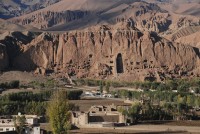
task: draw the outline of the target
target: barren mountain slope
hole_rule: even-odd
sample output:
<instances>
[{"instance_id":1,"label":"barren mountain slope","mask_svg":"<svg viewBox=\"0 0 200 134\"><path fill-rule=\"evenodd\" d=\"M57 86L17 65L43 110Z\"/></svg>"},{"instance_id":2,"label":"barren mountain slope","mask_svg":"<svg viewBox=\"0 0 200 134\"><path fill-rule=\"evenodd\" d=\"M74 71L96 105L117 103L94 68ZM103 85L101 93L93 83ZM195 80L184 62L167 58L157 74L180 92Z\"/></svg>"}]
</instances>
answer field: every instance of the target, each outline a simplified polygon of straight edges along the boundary
<instances>
[{"instance_id":1,"label":"barren mountain slope","mask_svg":"<svg viewBox=\"0 0 200 134\"><path fill-rule=\"evenodd\" d=\"M183 44L187 44L191 45L200 49L200 39L199 34L200 36L200 29L199 31L188 35L189 36L183 36L179 38L176 40L175 41Z\"/></svg>"},{"instance_id":2,"label":"barren mountain slope","mask_svg":"<svg viewBox=\"0 0 200 134\"><path fill-rule=\"evenodd\" d=\"M33 12L27 15L25 15L11 19L12 22L22 25L30 25L36 27L40 29L44 29L50 31L63 31L70 30L81 29L92 26L102 24L115 24L120 21L130 21L136 27L141 30L148 30L153 31L158 33L163 32L172 33L182 27L188 26L199 25L199 17L196 16L184 15L173 12L164 7L167 5L173 5L169 3L156 4L144 2L137 0L80 0L76 0L76 2L72 2L72 0L63 0L46 8Z\"/></svg>"},{"instance_id":3,"label":"barren mountain slope","mask_svg":"<svg viewBox=\"0 0 200 134\"><path fill-rule=\"evenodd\" d=\"M200 3L193 2L195 3L181 3L177 4L169 3L158 3L159 6L164 9L170 12L171 12L183 15L190 15L198 17L200 17Z\"/></svg>"},{"instance_id":4,"label":"barren mountain slope","mask_svg":"<svg viewBox=\"0 0 200 134\"><path fill-rule=\"evenodd\" d=\"M44 8L61 0L0 0L0 18L9 18L22 15L39 9Z\"/></svg>"},{"instance_id":5,"label":"barren mountain slope","mask_svg":"<svg viewBox=\"0 0 200 134\"><path fill-rule=\"evenodd\" d=\"M199 27L200 25L200 1L198 0L148 0L149 2L156 3L162 9L166 10L170 14L172 22L176 22L170 25L169 29L162 34L162 36L173 41L179 42L184 44L191 45L197 47L199 46L199 38L198 34L200 31Z\"/></svg>"},{"instance_id":6,"label":"barren mountain slope","mask_svg":"<svg viewBox=\"0 0 200 134\"><path fill-rule=\"evenodd\" d=\"M62 24L66 24L75 20L82 19L85 17L90 18L89 16L93 16L92 17L96 16L98 17L101 13L105 12L122 4L131 3L132 3L139 0L91 0L75 0L77 1L71 0L63 0L53 5L35 12L30 13L30 14L19 17L12 19L13 22L23 25L33 25L39 28L44 29L57 25Z\"/></svg>"},{"instance_id":7,"label":"barren mountain slope","mask_svg":"<svg viewBox=\"0 0 200 134\"><path fill-rule=\"evenodd\" d=\"M28 31L39 32L40 30L30 25L24 26L17 24L12 23L5 20L0 20L0 38L1 40L4 36L5 35L9 34L9 32L18 31Z\"/></svg>"}]
</instances>

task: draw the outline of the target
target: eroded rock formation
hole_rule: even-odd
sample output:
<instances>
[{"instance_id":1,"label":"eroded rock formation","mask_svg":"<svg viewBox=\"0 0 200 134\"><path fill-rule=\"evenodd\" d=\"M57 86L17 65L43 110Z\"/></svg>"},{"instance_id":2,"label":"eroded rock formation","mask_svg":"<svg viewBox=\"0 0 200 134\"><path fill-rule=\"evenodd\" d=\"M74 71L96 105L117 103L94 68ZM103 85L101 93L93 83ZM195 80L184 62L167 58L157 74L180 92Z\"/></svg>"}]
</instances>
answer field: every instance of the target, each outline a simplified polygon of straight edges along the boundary
<instances>
[{"instance_id":1,"label":"eroded rock formation","mask_svg":"<svg viewBox=\"0 0 200 134\"><path fill-rule=\"evenodd\" d=\"M3 70L7 68L9 63L8 58L8 56L6 50L6 46L2 44L0 44L0 70Z\"/></svg>"},{"instance_id":2,"label":"eroded rock formation","mask_svg":"<svg viewBox=\"0 0 200 134\"><path fill-rule=\"evenodd\" d=\"M141 32L133 27L126 27L118 29L106 26L95 28L91 30L87 30L68 32L64 34L59 34L43 33L34 39L23 47L23 52L15 58L13 64L16 69L30 71L40 68L42 68L55 73L67 73L71 76L76 76L82 78L105 78L121 80L143 80L147 79L154 80L162 80L167 77L173 78L174 77L180 77L184 75L198 75L199 71L193 72L193 71L198 69L199 63L199 50L190 46L186 46L181 44L169 42L169 41L149 32Z\"/></svg>"}]
</instances>

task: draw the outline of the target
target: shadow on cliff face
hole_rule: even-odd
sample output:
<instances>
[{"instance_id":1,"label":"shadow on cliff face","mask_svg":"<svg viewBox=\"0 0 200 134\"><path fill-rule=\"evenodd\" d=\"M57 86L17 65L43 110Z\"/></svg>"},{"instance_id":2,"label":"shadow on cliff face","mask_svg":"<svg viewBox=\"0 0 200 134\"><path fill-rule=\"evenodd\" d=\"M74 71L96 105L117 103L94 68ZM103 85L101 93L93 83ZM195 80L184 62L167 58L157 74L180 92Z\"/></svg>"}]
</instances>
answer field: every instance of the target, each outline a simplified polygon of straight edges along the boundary
<instances>
[{"instance_id":1,"label":"shadow on cliff face","mask_svg":"<svg viewBox=\"0 0 200 134\"><path fill-rule=\"evenodd\" d=\"M200 58L200 52L198 48L193 47L194 50L198 57Z\"/></svg>"},{"instance_id":2,"label":"shadow on cliff face","mask_svg":"<svg viewBox=\"0 0 200 134\"><path fill-rule=\"evenodd\" d=\"M24 52L26 53L20 54L15 58L14 59L12 63L12 68L10 69L14 69L22 71L32 71L36 69L37 67L37 66L33 61L33 59L32 59L29 51Z\"/></svg>"},{"instance_id":3,"label":"shadow on cliff face","mask_svg":"<svg viewBox=\"0 0 200 134\"><path fill-rule=\"evenodd\" d=\"M14 62L17 56L21 54L23 51L23 46L26 45L32 41L35 37L35 36L39 34L40 33L33 33L35 34L28 32L25 33L25 34L21 32L13 32L8 35L2 40L0 40L0 43L4 44L6 47L7 54L8 56L9 64L9 68L8 68L9 70L15 68L13 65Z\"/></svg>"}]
</instances>

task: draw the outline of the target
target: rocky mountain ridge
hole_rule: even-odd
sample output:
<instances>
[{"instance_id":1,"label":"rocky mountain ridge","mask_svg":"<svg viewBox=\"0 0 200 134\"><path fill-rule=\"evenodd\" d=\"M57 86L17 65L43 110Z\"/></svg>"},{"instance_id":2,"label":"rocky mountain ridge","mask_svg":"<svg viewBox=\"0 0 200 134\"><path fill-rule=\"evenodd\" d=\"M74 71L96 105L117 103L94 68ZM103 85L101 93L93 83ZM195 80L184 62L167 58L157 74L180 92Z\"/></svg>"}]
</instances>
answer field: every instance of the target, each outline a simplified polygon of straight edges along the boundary
<instances>
[{"instance_id":1,"label":"rocky mountain ridge","mask_svg":"<svg viewBox=\"0 0 200 134\"><path fill-rule=\"evenodd\" d=\"M8 21L25 26L29 25L35 27L39 29L50 31L66 31L71 30L82 29L93 26L98 25L107 24L112 25L125 20L130 21L136 27L142 31L147 30L152 31L157 33L172 34L178 30L184 27L191 26L196 26L200 25L200 18L196 16L177 14L168 10L168 9L161 5L152 3L148 3L143 1L137 0L109 0L111 1L104 0L103 2L91 0L80 1L80 0L73 4L69 4L70 0L65 1L61 1L53 5L41 10L34 12L30 14L19 17L14 18Z\"/></svg>"}]
</instances>

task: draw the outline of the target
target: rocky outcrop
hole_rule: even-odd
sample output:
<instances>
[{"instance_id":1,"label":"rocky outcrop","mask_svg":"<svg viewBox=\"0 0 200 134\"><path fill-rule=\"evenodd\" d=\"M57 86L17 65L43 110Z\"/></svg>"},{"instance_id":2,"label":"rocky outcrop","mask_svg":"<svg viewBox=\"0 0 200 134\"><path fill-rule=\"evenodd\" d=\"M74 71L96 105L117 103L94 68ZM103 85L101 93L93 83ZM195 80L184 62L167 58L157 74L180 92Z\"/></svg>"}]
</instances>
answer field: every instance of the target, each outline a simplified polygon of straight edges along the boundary
<instances>
[{"instance_id":1,"label":"rocky outcrop","mask_svg":"<svg viewBox=\"0 0 200 134\"><path fill-rule=\"evenodd\" d=\"M199 67L199 54L198 49L180 44L170 42L157 36L158 35L147 32L143 33L134 28L114 30L117 29L104 26L98 29L72 32L68 32L64 34L56 34L44 33L37 37L24 47L24 51L14 60L14 65L17 69L24 70L34 70L37 68L44 68L48 71L49 70L56 72L68 73L71 76L75 76L83 78L105 78L125 80L137 80L154 79L156 80L164 78L167 74L171 77L186 75L195 75L191 72Z\"/></svg>"},{"instance_id":2,"label":"rocky outcrop","mask_svg":"<svg viewBox=\"0 0 200 134\"><path fill-rule=\"evenodd\" d=\"M8 32L1 40L0 38L0 43L4 45L5 46L5 50L7 54L7 57L9 61L9 68L12 68L13 67L13 63L16 57L22 52L23 52L23 47L30 42L31 42L31 41L34 37L38 35L38 33L24 32Z\"/></svg>"}]
</instances>

